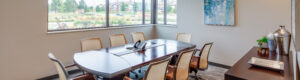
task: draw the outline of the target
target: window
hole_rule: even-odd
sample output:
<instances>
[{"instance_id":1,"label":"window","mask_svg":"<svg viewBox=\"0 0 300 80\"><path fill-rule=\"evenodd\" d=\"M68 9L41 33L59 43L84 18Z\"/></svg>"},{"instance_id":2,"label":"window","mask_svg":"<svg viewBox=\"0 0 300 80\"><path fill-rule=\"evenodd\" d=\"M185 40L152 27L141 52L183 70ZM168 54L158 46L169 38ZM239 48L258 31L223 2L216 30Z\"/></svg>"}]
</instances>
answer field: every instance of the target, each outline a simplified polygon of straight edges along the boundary
<instances>
[{"instance_id":1,"label":"window","mask_svg":"<svg viewBox=\"0 0 300 80\"><path fill-rule=\"evenodd\" d=\"M151 2L152 4L151 0L144 0L145 2L145 24L151 24L151 19L152 15L151 17L152 12L151 14L152 7L151 4L152 6Z\"/></svg>"},{"instance_id":2,"label":"window","mask_svg":"<svg viewBox=\"0 0 300 80\"><path fill-rule=\"evenodd\" d=\"M130 25L143 24L143 5L142 0L109 0L109 20L110 26L117 26Z\"/></svg>"},{"instance_id":3,"label":"window","mask_svg":"<svg viewBox=\"0 0 300 80\"><path fill-rule=\"evenodd\" d=\"M106 20L105 11L106 13L105 4L105 0L48 0L48 29L49 31L53 30L57 30L76 29L88 28L99 27L105 27L106 25Z\"/></svg>"},{"instance_id":4,"label":"window","mask_svg":"<svg viewBox=\"0 0 300 80\"><path fill-rule=\"evenodd\" d=\"M48 31L52 31L71 30L76 29L99 28L103 27L124 26L131 25L152 24L177 24L176 5L176 0L159 0L155 1L151 0L48 0ZM153 7L157 4L157 8ZM156 11L156 14L152 13Z\"/></svg>"},{"instance_id":5,"label":"window","mask_svg":"<svg viewBox=\"0 0 300 80\"><path fill-rule=\"evenodd\" d=\"M177 24L177 1L175 0L158 0L157 3L157 23L160 24Z\"/></svg>"},{"instance_id":6,"label":"window","mask_svg":"<svg viewBox=\"0 0 300 80\"><path fill-rule=\"evenodd\" d=\"M167 20L166 24L177 24L177 1L175 0L167 0L166 9L166 16Z\"/></svg>"},{"instance_id":7,"label":"window","mask_svg":"<svg viewBox=\"0 0 300 80\"><path fill-rule=\"evenodd\" d=\"M165 0L158 0L157 3L158 3L157 6L157 23L160 24L166 24L165 21Z\"/></svg>"}]
</instances>

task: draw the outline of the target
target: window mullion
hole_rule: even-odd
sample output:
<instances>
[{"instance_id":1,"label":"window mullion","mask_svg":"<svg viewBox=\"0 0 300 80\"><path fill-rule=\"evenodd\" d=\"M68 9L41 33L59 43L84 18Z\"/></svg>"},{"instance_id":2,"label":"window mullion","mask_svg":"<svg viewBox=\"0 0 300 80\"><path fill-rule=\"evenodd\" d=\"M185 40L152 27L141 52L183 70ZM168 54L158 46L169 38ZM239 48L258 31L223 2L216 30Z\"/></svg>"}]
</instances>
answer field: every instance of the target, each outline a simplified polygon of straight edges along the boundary
<instances>
[{"instance_id":1,"label":"window mullion","mask_svg":"<svg viewBox=\"0 0 300 80\"><path fill-rule=\"evenodd\" d=\"M167 24L167 0L164 0L164 24Z\"/></svg>"},{"instance_id":2,"label":"window mullion","mask_svg":"<svg viewBox=\"0 0 300 80\"><path fill-rule=\"evenodd\" d=\"M109 0L106 0L106 27L107 27L111 26L109 24Z\"/></svg>"},{"instance_id":3,"label":"window mullion","mask_svg":"<svg viewBox=\"0 0 300 80\"><path fill-rule=\"evenodd\" d=\"M153 24L157 24L157 19L156 21L157 17L157 0L152 0L151 3L151 23Z\"/></svg>"},{"instance_id":4,"label":"window mullion","mask_svg":"<svg viewBox=\"0 0 300 80\"><path fill-rule=\"evenodd\" d=\"M142 0L142 11L143 17L142 15L143 19L142 17L143 22L142 20L143 24L145 24L145 0Z\"/></svg>"}]
</instances>

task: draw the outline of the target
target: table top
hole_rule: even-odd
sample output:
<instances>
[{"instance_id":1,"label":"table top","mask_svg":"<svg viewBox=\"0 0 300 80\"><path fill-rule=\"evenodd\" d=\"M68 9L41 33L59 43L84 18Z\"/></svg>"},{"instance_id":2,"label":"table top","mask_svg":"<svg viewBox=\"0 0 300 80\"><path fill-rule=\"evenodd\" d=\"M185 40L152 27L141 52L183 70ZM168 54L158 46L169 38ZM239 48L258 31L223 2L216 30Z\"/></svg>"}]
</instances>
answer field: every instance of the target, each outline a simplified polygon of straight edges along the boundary
<instances>
[{"instance_id":1,"label":"table top","mask_svg":"<svg viewBox=\"0 0 300 80\"><path fill-rule=\"evenodd\" d=\"M147 42L146 49L145 51L139 51L127 49L128 47L132 47L133 44L129 44L121 46L109 48L105 48L98 50L89 51L77 53L74 54L74 61L77 66L81 69L93 74L107 78L112 78L121 75L130 71L146 65L152 62L164 59L176 54L180 53L182 51L192 49L196 47L196 45L191 44L173 40L155 39L153 40L149 40L145 42ZM122 55L117 55L120 54Z\"/></svg>"},{"instance_id":2,"label":"table top","mask_svg":"<svg viewBox=\"0 0 300 80\"><path fill-rule=\"evenodd\" d=\"M292 54L288 55L289 56L282 55L278 55L274 52L270 52L270 54L268 55L262 55L258 54L257 49L258 51L258 47L253 47L246 55L241 58L238 62L234 64L234 66L225 73L225 80L234 80L232 79L239 80L293 80L293 63ZM270 70L263 68L252 66L248 63L251 57L254 57L266 59L279 61L283 61L284 63L284 71L276 71Z\"/></svg>"}]
</instances>

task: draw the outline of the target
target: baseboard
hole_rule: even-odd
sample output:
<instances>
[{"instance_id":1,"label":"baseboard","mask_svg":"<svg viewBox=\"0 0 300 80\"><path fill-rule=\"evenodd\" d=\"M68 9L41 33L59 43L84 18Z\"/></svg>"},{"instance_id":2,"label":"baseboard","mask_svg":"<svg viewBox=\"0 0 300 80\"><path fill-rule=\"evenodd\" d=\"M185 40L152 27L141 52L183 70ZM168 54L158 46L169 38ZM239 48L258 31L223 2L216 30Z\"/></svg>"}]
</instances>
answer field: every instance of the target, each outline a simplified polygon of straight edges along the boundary
<instances>
[{"instance_id":1,"label":"baseboard","mask_svg":"<svg viewBox=\"0 0 300 80\"><path fill-rule=\"evenodd\" d=\"M54 75L47 76L42 78L36 79L37 80L51 80L59 78L59 75L58 74L54 74ZM81 72L83 71L79 69L75 69L75 70L68 71L69 74L73 74L76 73Z\"/></svg>"},{"instance_id":2,"label":"baseboard","mask_svg":"<svg viewBox=\"0 0 300 80\"><path fill-rule=\"evenodd\" d=\"M230 69L232 67L230 66L218 63L208 61L208 64L215 66L220 67L227 69Z\"/></svg>"}]
</instances>

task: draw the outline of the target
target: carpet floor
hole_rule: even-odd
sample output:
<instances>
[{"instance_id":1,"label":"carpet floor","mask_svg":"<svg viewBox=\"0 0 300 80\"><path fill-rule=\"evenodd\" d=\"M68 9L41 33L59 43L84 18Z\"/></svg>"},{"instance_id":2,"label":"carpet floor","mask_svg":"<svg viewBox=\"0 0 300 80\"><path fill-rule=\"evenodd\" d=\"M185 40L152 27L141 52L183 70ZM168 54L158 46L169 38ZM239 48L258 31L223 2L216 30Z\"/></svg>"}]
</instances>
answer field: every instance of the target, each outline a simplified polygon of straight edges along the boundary
<instances>
[{"instance_id":1,"label":"carpet floor","mask_svg":"<svg viewBox=\"0 0 300 80\"><path fill-rule=\"evenodd\" d=\"M198 78L198 80L201 78L201 80L224 80L224 76L225 72L229 69L226 69L224 68L211 65L208 65L208 69L204 71L198 71L198 73L196 74ZM147 69L147 67L143 67L142 69L141 67L142 73L138 74L138 76L139 78L143 77L144 73ZM195 73L193 72L191 73L190 74L191 77L189 77L189 80L197 80L196 77L192 77L195 76ZM71 74L70 77L74 77L74 76L82 74L80 71L79 73ZM130 76L130 77L135 78L135 75L131 73ZM59 78L55 79L53 80L59 80L57 79ZM138 70L134 71L137 72L138 72ZM134 79L137 80L139 79ZM100 78L99 80L101 80Z\"/></svg>"}]
</instances>

